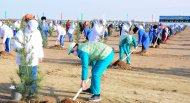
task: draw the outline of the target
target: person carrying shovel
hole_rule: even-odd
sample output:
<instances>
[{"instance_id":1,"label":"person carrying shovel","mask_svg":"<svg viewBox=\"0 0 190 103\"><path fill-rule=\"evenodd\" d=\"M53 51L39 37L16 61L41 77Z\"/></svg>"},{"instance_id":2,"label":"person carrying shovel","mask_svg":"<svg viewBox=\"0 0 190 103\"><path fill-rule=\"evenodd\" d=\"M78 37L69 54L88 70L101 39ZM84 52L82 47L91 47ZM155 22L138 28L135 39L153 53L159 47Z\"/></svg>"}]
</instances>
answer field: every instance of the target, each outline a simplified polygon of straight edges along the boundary
<instances>
[{"instance_id":1,"label":"person carrying shovel","mask_svg":"<svg viewBox=\"0 0 190 103\"><path fill-rule=\"evenodd\" d=\"M125 31L125 34L121 34L120 38L119 47L119 56L120 60L123 60L123 55L125 52L126 56L128 56L126 60L127 64L131 65L130 64L130 56L127 55L131 52L130 51L131 43L133 43L135 50L137 47L137 45L136 40L134 36L135 35L130 35L129 33L130 25L126 24L128 25L124 25L123 31Z\"/></svg>"},{"instance_id":2,"label":"person carrying shovel","mask_svg":"<svg viewBox=\"0 0 190 103\"><path fill-rule=\"evenodd\" d=\"M82 73L81 80L82 78L81 85L82 89L83 89L82 93L89 94L93 94L91 98L89 98L89 101L93 101L98 102L96 101L101 101L100 94L100 89L101 77L104 72L111 63L114 57L114 53L112 48L102 43L98 42L89 42L81 44L80 45L73 42L74 43L70 43L68 47L68 55L72 53L73 54L77 56L81 59L82 67ZM89 62L94 62L92 63L91 78L91 87L85 90L84 91L86 84L85 80L86 82L88 75L88 70Z\"/></svg>"},{"instance_id":3,"label":"person carrying shovel","mask_svg":"<svg viewBox=\"0 0 190 103\"><path fill-rule=\"evenodd\" d=\"M121 45L123 45L123 47L122 54L120 56L120 60L123 60L123 54L122 56L124 50L125 53L127 57L128 56L126 60L126 61L129 66L131 62L130 55L128 55L132 52L130 51L131 45L131 43L133 43L135 50L137 47L137 43L134 35L132 35L128 34L125 39L122 40Z\"/></svg>"}]
</instances>

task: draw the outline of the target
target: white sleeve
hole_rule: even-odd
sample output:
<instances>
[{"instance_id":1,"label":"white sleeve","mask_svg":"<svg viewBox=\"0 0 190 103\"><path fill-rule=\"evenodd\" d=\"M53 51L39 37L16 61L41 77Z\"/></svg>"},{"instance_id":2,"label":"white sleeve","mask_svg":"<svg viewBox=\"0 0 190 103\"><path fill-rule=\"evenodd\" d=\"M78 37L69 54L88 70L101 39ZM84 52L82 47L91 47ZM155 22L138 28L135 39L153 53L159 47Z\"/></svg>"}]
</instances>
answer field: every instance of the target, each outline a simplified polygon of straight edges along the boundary
<instances>
[{"instance_id":1,"label":"white sleeve","mask_svg":"<svg viewBox=\"0 0 190 103\"><path fill-rule=\"evenodd\" d=\"M3 35L3 43L5 43L7 38L8 38L8 35L4 30Z\"/></svg>"},{"instance_id":2,"label":"white sleeve","mask_svg":"<svg viewBox=\"0 0 190 103\"><path fill-rule=\"evenodd\" d=\"M14 49L19 50L22 48L23 48L21 44L20 45L20 41L22 43L24 38L23 37L23 33L20 29L20 31L18 31L15 37L14 44L13 45ZM18 41L19 41L19 42L18 43Z\"/></svg>"},{"instance_id":3,"label":"white sleeve","mask_svg":"<svg viewBox=\"0 0 190 103\"><path fill-rule=\"evenodd\" d=\"M63 33L62 31L63 35L66 35L66 31L63 27Z\"/></svg>"},{"instance_id":4,"label":"white sleeve","mask_svg":"<svg viewBox=\"0 0 190 103\"><path fill-rule=\"evenodd\" d=\"M44 56L43 46L42 42L42 38L40 32L38 34L39 37L38 38L39 43L37 44L39 44L38 49L39 51L38 54L39 52L38 56L39 58L43 58Z\"/></svg>"},{"instance_id":5,"label":"white sleeve","mask_svg":"<svg viewBox=\"0 0 190 103\"><path fill-rule=\"evenodd\" d=\"M101 36L103 35L103 27L101 26L97 28L98 30L97 29L99 36Z\"/></svg>"},{"instance_id":6,"label":"white sleeve","mask_svg":"<svg viewBox=\"0 0 190 103\"><path fill-rule=\"evenodd\" d=\"M62 35L60 34L62 33L60 29L58 31L58 35Z\"/></svg>"}]
</instances>

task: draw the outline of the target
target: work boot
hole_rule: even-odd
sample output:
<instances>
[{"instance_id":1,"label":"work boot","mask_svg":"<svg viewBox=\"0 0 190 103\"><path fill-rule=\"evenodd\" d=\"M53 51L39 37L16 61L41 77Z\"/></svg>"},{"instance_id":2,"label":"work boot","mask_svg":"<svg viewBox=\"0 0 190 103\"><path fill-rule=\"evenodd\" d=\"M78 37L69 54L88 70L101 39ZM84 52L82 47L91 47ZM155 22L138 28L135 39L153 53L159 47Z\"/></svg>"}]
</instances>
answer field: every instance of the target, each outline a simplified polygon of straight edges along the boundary
<instances>
[{"instance_id":1,"label":"work boot","mask_svg":"<svg viewBox=\"0 0 190 103\"><path fill-rule=\"evenodd\" d=\"M101 101L100 94L98 95L93 95L90 99L89 97L89 101L93 102L97 102Z\"/></svg>"},{"instance_id":2,"label":"work boot","mask_svg":"<svg viewBox=\"0 0 190 103\"><path fill-rule=\"evenodd\" d=\"M85 90L82 90L81 94L90 94L88 95L92 94L92 92L90 88L89 88Z\"/></svg>"}]
</instances>

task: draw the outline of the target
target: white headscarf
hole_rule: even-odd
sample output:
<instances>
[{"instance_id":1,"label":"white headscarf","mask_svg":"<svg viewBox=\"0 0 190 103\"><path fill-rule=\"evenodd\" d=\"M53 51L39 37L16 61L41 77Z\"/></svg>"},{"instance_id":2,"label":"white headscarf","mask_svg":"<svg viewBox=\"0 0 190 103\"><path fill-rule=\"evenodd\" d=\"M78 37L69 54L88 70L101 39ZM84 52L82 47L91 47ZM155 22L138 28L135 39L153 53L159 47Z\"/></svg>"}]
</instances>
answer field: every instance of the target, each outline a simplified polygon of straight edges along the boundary
<instances>
[{"instance_id":1,"label":"white headscarf","mask_svg":"<svg viewBox=\"0 0 190 103\"><path fill-rule=\"evenodd\" d=\"M121 35L127 35L125 34L129 33L130 26L128 24L124 24L122 27L122 30Z\"/></svg>"},{"instance_id":2,"label":"white headscarf","mask_svg":"<svg viewBox=\"0 0 190 103\"><path fill-rule=\"evenodd\" d=\"M3 24L2 21L0 21L0 28Z\"/></svg>"},{"instance_id":3,"label":"white headscarf","mask_svg":"<svg viewBox=\"0 0 190 103\"><path fill-rule=\"evenodd\" d=\"M31 31L32 31L32 32L37 30L38 26L38 22L35 20L29 20L28 23L29 26Z\"/></svg>"},{"instance_id":4,"label":"white headscarf","mask_svg":"<svg viewBox=\"0 0 190 103\"><path fill-rule=\"evenodd\" d=\"M132 26L132 22L128 21L127 23L129 26L130 28Z\"/></svg>"},{"instance_id":5,"label":"white headscarf","mask_svg":"<svg viewBox=\"0 0 190 103\"><path fill-rule=\"evenodd\" d=\"M144 30L143 26L141 25L139 25L139 29L143 29Z\"/></svg>"}]
</instances>

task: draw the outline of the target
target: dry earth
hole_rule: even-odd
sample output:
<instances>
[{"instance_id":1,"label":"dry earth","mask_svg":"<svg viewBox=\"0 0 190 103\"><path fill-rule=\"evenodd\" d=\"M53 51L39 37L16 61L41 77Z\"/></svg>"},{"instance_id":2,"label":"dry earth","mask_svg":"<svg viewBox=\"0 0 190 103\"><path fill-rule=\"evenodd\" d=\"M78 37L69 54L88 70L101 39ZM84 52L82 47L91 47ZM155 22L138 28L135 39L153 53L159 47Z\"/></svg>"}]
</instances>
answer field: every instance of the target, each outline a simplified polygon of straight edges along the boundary
<instances>
[{"instance_id":1,"label":"dry earth","mask_svg":"<svg viewBox=\"0 0 190 103\"><path fill-rule=\"evenodd\" d=\"M101 95L102 99L101 103L190 103L190 26L186 30L176 35L169 40L167 44L162 44L160 49L151 48L149 51L150 56L142 56L136 53L131 55L133 69L129 70L107 69L105 73L102 77L101 86ZM72 55L67 55L67 49L60 50L53 48L44 49L45 57L43 63L40 64L41 70L44 76L44 79L42 83L43 86L39 96L42 98L47 97L52 99L56 102L60 101L66 97L72 98L76 93L79 89L80 85L81 68L80 59ZM10 85L10 77L14 77L18 82L19 80L16 74L18 67L15 63L15 58L0 58L0 99L5 100L10 98L10 90L8 89ZM115 36L116 34L110 37L106 43L111 46L118 50L118 37ZM49 47L54 46L55 44L55 37L49 37ZM81 94L78 98L79 101L86 101L89 95L83 95ZM65 48L68 44L68 39L66 36L65 41ZM115 53L115 57L113 62L118 59L118 53ZM139 47L137 52L141 50ZM15 54L13 51L12 53L14 56ZM89 72L90 75L90 69Z\"/></svg>"}]
</instances>

